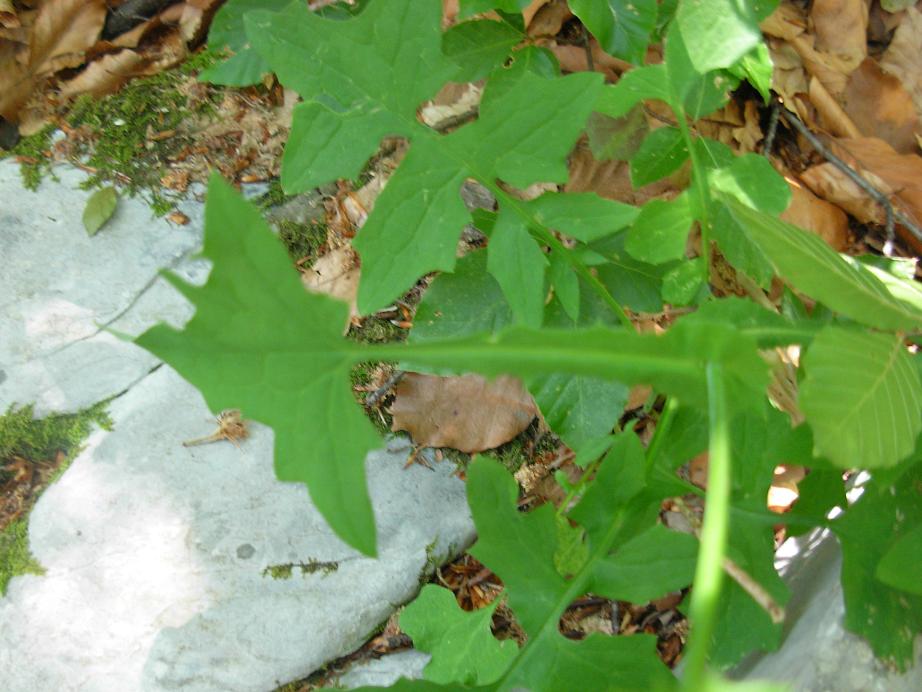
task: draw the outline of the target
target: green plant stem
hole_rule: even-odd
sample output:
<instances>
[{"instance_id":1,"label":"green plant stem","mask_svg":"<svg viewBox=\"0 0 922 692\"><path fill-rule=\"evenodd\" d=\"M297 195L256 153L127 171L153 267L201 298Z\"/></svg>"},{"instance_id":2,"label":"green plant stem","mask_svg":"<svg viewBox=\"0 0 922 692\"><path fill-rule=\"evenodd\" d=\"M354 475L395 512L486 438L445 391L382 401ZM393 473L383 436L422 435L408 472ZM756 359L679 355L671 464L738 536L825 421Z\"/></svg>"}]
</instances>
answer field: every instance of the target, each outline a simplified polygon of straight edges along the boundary
<instances>
[{"instance_id":1,"label":"green plant stem","mask_svg":"<svg viewBox=\"0 0 922 692\"><path fill-rule=\"evenodd\" d=\"M715 626L723 574L723 565L728 540L730 503L731 461L728 402L722 364L708 363L706 369L709 403L709 448L708 475L705 510L701 533L701 541L691 598L690 619L692 626L683 680L683 689L694 691L703 689L707 673L706 664Z\"/></svg>"},{"instance_id":2,"label":"green plant stem","mask_svg":"<svg viewBox=\"0 0 922 692\"><path fill-rule=\"evenodd\" d=\"M710 222L709 217L710 195L706 182L706 170L701 160L689 127L684 109L681 105L670 104L674 112L678 127L688 149L692 167L692 180L691 185L697 198L698 218L700 228L701 252L705 260L702 264L702 279L705 286L709 285L711 257L710 246Z\"/></svg>"}]
</instances>

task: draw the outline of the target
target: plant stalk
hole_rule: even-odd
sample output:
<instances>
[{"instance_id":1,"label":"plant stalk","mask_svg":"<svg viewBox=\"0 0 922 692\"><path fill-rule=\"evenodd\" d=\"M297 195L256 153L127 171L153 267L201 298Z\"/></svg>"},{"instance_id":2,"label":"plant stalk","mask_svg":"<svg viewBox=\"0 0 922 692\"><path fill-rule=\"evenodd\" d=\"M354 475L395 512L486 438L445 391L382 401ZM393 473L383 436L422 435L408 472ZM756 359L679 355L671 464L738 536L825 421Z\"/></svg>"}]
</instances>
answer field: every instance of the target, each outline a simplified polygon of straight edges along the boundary
<instances>
[{"instance_id":1,"label":"plant stalk","mask_svg":"<svg viewBox=\"0 0 922 692\"><path fill-rule=\"evenodd\" d=\"M711 259L710 242L710 224L709 215L710 197L706 182L706 171L695 145L695 140L691 134L684 108L675 104L670 104L676 117L678 127L688 149L692 167L692 179L691 184L697 197L700 231L701 253L705 260L702 264L702 279L705 286L709 285Z\"/></svg>"},{"instance_id":2,"label":"plant stalk","mask_svg":"<svg viewBox=\"0 0 922 692\"><path fill-rule=\"evenodd\" d=\"M683 677L683 689L693 691L704 689L707 673L706 665L715 627L723 574L723 566L728 541L731 475L731 457L728 401L722 364L708 362L706 370L709 404L709 446L708 479L699 553L691 596L690 619L692 627Z\"/></svg>"}]
</instances>

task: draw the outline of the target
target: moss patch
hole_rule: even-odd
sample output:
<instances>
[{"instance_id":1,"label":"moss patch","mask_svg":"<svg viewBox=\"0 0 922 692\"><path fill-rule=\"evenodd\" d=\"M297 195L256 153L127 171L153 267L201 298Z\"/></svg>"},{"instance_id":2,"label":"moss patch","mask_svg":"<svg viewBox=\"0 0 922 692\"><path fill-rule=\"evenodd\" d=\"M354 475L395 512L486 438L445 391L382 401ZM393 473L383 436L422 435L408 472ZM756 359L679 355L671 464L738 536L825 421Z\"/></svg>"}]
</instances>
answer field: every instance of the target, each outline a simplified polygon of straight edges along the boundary
<instances>
[{"instance_id":1,"label":"moss patch","mask_svg":"<svg viewBox=\"0 0 922 692\"><path fill-rule=\"evenodd\" d=\"M27 573L42 574L42 568L30 553L28 546L28 513L43 490L58 478L80 451L82 443L95 425L111 430L111 420L106 411L106 401L82 411L74 414L54 414L41 419L34 419L32 406L16 407L12 406L0 418L0 486L3 490L3 496L0 500L0 595L4 594L9 580L14 576ZM20 472L26 471L29 484L19 482L11 469L15 459Z\"/></svg>"},{"instance_id":2,"label":"moss patch","mask_svg":"<svg viewBox=\"0 0 922 692\"><path fill-rule=\"evenodd\" d=\"M280 238L293 262L297 262L309 258L306 262L308 266L319 257L321 247L326 243L327 229L324 223L316 223L300 224L290 221L279 221L277 225Z\"/></svg>"},{"instance_id":3,"label":"moss patch","mask_svg":"<svg viewBox=\"0 0 922 692\"><path fill-rule=\"evenodd\" d=\"M263 576L268 576L274 579L290 579L296 569L303 575L319 573L326 575L338 570L339 563L334 561L320 561L310 557L306 562L302 561L294 563L286 563L267 566L263 571Z\"/></svg>"}]
</instances>

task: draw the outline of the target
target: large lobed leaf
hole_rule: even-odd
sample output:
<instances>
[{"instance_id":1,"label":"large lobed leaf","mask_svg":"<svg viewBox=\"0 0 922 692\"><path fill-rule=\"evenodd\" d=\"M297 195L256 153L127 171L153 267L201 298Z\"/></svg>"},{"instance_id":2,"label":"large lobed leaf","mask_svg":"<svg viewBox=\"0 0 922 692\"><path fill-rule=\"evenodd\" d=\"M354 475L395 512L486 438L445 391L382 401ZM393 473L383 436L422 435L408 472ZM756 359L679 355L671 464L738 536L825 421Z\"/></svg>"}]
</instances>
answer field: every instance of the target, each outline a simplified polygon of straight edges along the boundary
<instances>
[{"instance_id":1,"label":"large lobed leaf","mask_svg":"<svg viewBox=\"0 0 922 692\"><path fill-rule=\"evenodd\" d=\"M601 75L584 73L548 80L523 70L512 75L508 70L487 84L477 121L443 137L416 121L416 110L444 84L460 75L458 63L443 54L439 3L428 0L378 0L353 21L325 21L296 4L277 14L253 13L247 16L249 37L283 81L307 99L295 111L292 133L283 159L282 184L289 192L307 189L335 178L354 178L384 136L403 136L411 139L410 151L393 175L354 244L363 260L363 276L357 305L363 314L379 309L409 289L421 275L434 270L453 270L458 237L469 216L458 193L463 180L472 177L495 189L497 178L521 188L540 181L566 182L566 158L591 111L601 84ZM503 257L516 257L528 239L529 218L521 207L504 208L503 240L495 250ZM543 286L543 274L531 271L524 288L508 294L524 296L513 304L525 324L535 324L537 299ZM520 275L511 264L505 278L514 283Z\"/></svg>"}]
</instances>

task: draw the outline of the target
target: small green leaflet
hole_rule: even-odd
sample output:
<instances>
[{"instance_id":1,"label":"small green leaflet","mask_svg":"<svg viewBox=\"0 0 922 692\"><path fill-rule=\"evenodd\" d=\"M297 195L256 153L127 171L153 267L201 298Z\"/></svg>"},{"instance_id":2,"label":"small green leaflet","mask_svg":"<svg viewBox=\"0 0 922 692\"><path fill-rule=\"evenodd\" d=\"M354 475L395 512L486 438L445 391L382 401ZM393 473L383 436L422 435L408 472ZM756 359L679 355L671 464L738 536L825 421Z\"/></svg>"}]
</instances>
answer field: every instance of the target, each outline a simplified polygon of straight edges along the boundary
<instances>
[{"instance_id":1,"label":"small green leaflet","mask_svg":"<svg viewBox=\"0 0 922 692\"><path fill-rule=\"evenodd\" d=\"M538 329L542 324L546 293L545 282L545 271L548 261L528 232L510 212L503 209L500 213L488 245L488 270L500 285L518 323Z\"/></svg>"},{"instance_id":2,"label":"small green leaflet","mask_svg":"<svg viewBox=\"0 0 922 692\"><path fill-rule=\"evenodd\" d=\"M244 14L254 10L279 11L291 4L290 0L229 0L216 13L209 29L208 43L210 49L218 51L230 49L233 53L231 57L201 72L198 78L202 81L231 86L246 86L259 83L263 76L272 71L268 64L248 43L244 23Z\"/></svg>"},{"instance_id":3,"label":"small green leaflet","mask_svg":"<svg viewBox=\"0 0 922 692\"><path fill-rule=\"evenodd\" d=\"M834 310L862 324L883 329L898 329L913 330L922 327L922 311L894 296L870 269L857 262L849 262L841 257L816 235L797 228L763 212L756 211L729 195L717 193L730 216L747 235L751 243L759 249L778 274L796 288Z\"/></svg>"},{"instance_id":4,"label":"small green leaflet","mask_svg":"<svg viewBox=\"0 0 922 692\"><path fill-rule=\"evenodd\" d=\"M842 469L859 467L870 469L895 465L913 451L916 439L922 428L922 384L900 337L828 326L816 336L803 361L806 377L800 390L800 405L814 432L816 451Z\"/></svg>"},{"instance_id":5,"label":"small green leaflet","mask_svg":"<svg viewBox=\"0 0 922 692\"><path fill-rule=\"evenodd\" d=\"M460 7L459 18L465 18L495 9L508 13L518 13L528 5L531 0L460 0Z\"/></svg>"},{"instance_id":6,"label":"small green leaflet","mask_svg":"<svg viewBox=\"0 0 922 692\"><path fill-rule=\"evenodd\" d=\"M114 187L105 187L94 192L88 199L83 215L83 224L88 235L93 236L107 223L114 213L118 202L118 196Z\"/></svg>"},{"instance_id":7,"label":"small green leaflet","mask_svg":"<svg viewBox=\"0 0 922 692\"><path fill-rule=\"evenodd\" d=\"M503 674L518 652L518 648L513 640L501 642L495 639L491 631L491 618L500 601L472 612L465 612L458 606L452 591L429 583L422 590L416 599L399 615L400 628L413 639L414 648L432 655L432 659L424 670L424 678L435 683L449 684L482 685L493 682Z\"/></svg>"},{"instance_id":8,"label":"small green leaflet","mask_svg":"<svg viewBox=\"0 0 922 692\"><path fill-rule=\"evenodd\" d=\"M699 73L731 66L760 43L762 39L757 16L747 0L683 0L679 3L675 21L685 37L690 60Z\"/></svg>"},{"instance_id":9,"label":"small green leaflet","mask_svg":"<svg viewBox=\"0 0 922 692\"><path fill-rule=\"evenodd\" d=\"M654 199L645 204L628 232L625 246L629 254L635 259L652 264L662 264L670 261L684 259L688 235L694 221L688 193L684 192L669 201Z\"/></svg>"},{"instance_id":10,"label":"small green leaflet","mask_svg":"<svg viewBox=\"0 0 922 692\"><path fill-rule=\"evenodd\" d=\"M652 30L656 27L657 13L657 0L570 0L570 7L597 40L603 49L610 54L636 64L643 63Z\"/></svg>"},{"instance_id":11,"label":"small green leaflet","mask_svg":"<svg viewBox=\"0 0 922 692\"><path fill-rule=\"evenodd\" d=\"M842 584L846 608L845 623L847 628L867 639L877 656L893 662L902 671L914 662L914 640L922 630L922 596L892 586L876 577L880 570L892 580L909 581L919 574L918 554L906 565L908 572L888 562L895 560L887 554L902 541L914 541L906 536L916 535L922 525L922 504L919 500L919 488L922 483L922 464L917 461L895 483L882 483L874 479L865 486L862 496L832 526L840 541L843 555Z\"/></svg>"}]
</instances>

